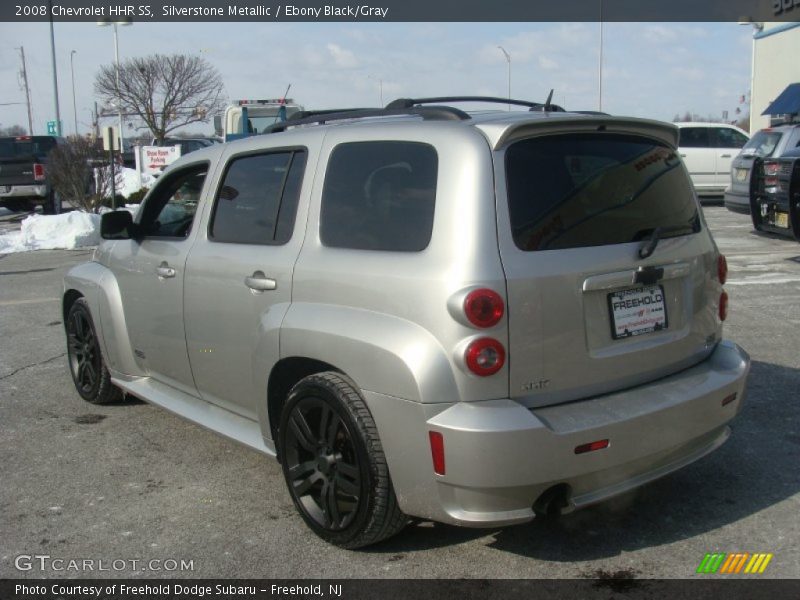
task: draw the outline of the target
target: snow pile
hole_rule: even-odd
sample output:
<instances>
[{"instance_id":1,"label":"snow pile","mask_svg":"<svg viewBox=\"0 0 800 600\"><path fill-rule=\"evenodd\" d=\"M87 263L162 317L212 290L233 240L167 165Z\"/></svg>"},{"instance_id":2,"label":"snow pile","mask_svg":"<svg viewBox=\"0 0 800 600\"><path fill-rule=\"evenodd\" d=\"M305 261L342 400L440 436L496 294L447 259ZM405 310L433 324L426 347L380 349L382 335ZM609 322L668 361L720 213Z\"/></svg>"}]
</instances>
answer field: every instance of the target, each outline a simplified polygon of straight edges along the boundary
<instances>
[{"instance_id":1,"label":"snow pile","mask_svg":"<svg viewBox=\"0 0 800 600\"><path fill-rule=\"evenodd\" d=\"M0 253L4 254L46 249L72 249L98 245L100 238L100 215L76 211L63 214L42 216L35 214L24 219L21 224L21 231L0 235Z\"/></svg>"},{"instance_id":2,"label":"snow pile","mask_svg":"<svg viewBox=\"0 0 800 600\"><path fill-rule=\"evenodd\" d=\"M127 197L143 188L151 188L157 179L150 174L146 173L139 173L134 169L117 167L115 170L115 182L116 194ZM106 167L95 169L95 179L102 177L102 172L108 168ZM110 189L109 192L105 197L110 197ZM111 187L109 179L109 188Z\"/></svg>"}]
</instances>

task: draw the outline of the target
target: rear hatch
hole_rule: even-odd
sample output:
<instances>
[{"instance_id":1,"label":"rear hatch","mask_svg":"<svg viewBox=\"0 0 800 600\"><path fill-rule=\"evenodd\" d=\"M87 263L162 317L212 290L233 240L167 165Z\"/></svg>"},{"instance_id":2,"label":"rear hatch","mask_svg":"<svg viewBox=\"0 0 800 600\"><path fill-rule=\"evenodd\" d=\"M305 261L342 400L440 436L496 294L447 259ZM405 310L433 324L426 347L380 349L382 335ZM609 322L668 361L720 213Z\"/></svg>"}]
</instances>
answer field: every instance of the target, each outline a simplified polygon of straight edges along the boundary
<instances>
[{"instance_id":1,"label":"rear hatch","mask_svg":"<svg viewBox=\"0 0 800 600\"><path fill-rule=\"evenodd\" d=\"M47 136L21 136L19 137L6 137L0 138L0 191L5 191L2 186L23 185L31 185L44 183L43 179L36 180L34 170L34 164L44 164L47 159L47 155L56 145L55 139Z\"/></svg>"},{"instance_id":2,"label":"rear hatch","mask_svg":"<svg viewBox=\"0 0 800 600\"><path fill-rule=\"evenodd\" d=\"M756 158L766 158L772 156L779 147L783 136L786 132L776 129L767 129L759 131L747 142L738 156L732 161L731 182L730 191L735 194L749 196L751 171Z\"/></svg>"},{"instance_id":3,"label":"rear hatch","mask_svg":"<svg viewBox=\"0 0 800 600\"><path fill-rule=\"evenodd\" d=\"M668 127L654 138L652 125L638 133L629 123L614 133L614 124L560 134L543 134L516 140L498 154L505 190L497 189L501 252L508 285L510 395L531 407L585 398L642 384L696 364L711 352L721 331L716 309L721 290L716 277L717 251L702 219L689 176L673 145Z\"/></svg>"}]
</instances>

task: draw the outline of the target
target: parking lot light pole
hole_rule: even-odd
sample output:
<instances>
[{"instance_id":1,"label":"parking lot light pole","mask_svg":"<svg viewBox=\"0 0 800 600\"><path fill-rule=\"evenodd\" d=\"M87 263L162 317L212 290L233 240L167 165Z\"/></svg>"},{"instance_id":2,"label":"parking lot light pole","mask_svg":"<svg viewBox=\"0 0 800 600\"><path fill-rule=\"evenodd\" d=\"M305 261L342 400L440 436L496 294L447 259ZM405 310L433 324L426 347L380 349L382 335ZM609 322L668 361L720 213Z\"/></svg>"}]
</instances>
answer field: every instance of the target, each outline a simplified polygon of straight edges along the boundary
<instances>
[{"instance_id":1,"label":"parking lot light pole","mask_svg":"<svg viewBox=\"0 0 800 600\"><path fill-rule=\"evenodd\" d=\"M61 129L60 108L59 104L58 85L54 33L54 27L52 13L52 0L48 0L48 7L50 34L51 56L53 82L54 104L56 121L55 132L56 137L62 135Z\"/></svg>"},{"instance_id":2,"label":"parking lot light pole","mask_svg":"<svg viewBox=\"0 0 800 600\"><path fill-rule=\"evenodd\" d=\"M115 63L115 76L117 92L119 131L119 151L121 157L124 150L124 146L123 142L124 138L122 104L122 100L119 79L120 67L119 62L118 30L117 25L126 26L132 25L132 19L128 18L118 21L112 21L108 18L97 22L97 26L106 26L113 25L114 33Z\"/></svg>"},{"instance_id":3,"label":"parking lot light pole","mask_svg":"<svg viewBox=\"0 0 800 600\"><path fill-rule=\"evenodd\" d=\"M74 75L74 55L78 52L73 49L70 54L71 79L72 83L73 108L74 118L74 133L77 138L78 132L77 112L76 105L75 80Z\"/></svg>"},{"instance_id":4,"label":"parking lot light pole","mask_svg":"<svg viewBox=\"0 0 800 600\"><path fill-rule=\"evenodd\" d=\"M507 62L508 70L508 92L507 96L509 100L508 109L510 112L511 106L510 102L511 98L511 55L501 46L497 46L501 51L505 57Z\"/></svg>"},{"instance_id":5,"label":"parking lot light pole","mask_svg":"<svg viewBox=\"0 0 800 600\"><path fill-rule=\"evenodd\" d=\"M753 21L751 17L741 17L738 23L740 25L749 25L753 27L752 37L751 68L750 88L748 109L749 113L749 129L752 136L754 115L753 108L753 100L755 72L756 48L756 37L764 28L764 23Z\"/></svg>"}]
</instances>

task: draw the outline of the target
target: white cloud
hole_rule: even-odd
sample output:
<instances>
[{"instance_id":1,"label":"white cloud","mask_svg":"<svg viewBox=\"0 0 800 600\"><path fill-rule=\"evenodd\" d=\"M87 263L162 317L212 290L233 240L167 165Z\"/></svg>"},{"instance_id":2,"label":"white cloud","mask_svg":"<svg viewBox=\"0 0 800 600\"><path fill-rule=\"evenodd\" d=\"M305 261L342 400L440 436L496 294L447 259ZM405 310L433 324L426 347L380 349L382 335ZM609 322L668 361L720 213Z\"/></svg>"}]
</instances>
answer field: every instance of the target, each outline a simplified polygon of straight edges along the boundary
<instances>
[{"instance_id":1,"label":"white cloud","mask_svg":"<svg viewBox=\"0 0 800 600\"><path fill-rule=\"evenodd\" d=\"M343 69L351 69L359 67L359 62L355 55L350 51L334 43L328 43L327 46L328 51L336 66Z\"/></svg>"}]
</instances>

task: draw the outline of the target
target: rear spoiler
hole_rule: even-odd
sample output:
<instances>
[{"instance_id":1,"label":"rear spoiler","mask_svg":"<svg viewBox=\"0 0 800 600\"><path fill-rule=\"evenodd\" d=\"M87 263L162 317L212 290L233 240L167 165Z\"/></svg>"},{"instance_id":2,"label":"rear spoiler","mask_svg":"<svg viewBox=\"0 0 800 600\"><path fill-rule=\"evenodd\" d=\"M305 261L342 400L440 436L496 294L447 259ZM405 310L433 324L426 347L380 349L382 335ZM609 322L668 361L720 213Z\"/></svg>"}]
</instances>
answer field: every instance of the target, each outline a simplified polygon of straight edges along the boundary
<instances>
[{"instance_id":1,"label":"rear spoiler","mask_svg":"<svg viewBox=\"0 0 800 600\"><path fill-rule=\"evenodd\" d=\"M656 139L672 147L677 147L679 133L676 125L660 121L628 117L605 116L592 114L562 113L548 113L546 118L525 120L509 124L500 124L489 122L478 126L486 134L494 150L497 150L513 141L550 132L555 133L563 133L597 131L643 135Z\"/></svg>"}]
</instances>

